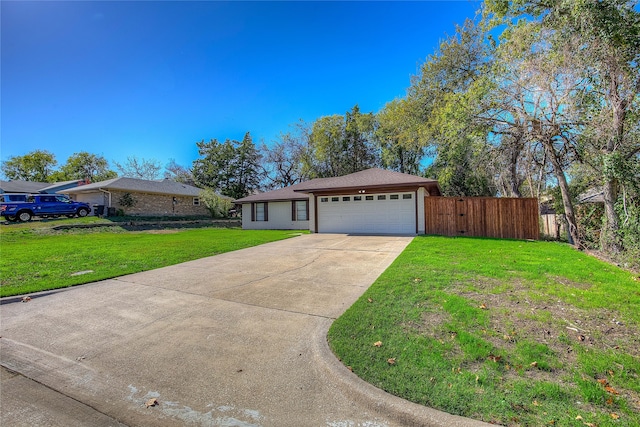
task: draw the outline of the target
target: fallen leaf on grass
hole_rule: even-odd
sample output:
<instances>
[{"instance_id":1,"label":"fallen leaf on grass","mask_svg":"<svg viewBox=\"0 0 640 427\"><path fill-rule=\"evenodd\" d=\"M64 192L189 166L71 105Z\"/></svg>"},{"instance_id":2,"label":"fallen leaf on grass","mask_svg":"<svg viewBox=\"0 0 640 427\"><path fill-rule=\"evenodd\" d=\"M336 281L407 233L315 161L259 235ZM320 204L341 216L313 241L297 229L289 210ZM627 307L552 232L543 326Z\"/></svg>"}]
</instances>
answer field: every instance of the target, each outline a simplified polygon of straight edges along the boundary
<instances>
[{"instance_id":1,"label":"fallen leaf on grass","mask_svg":"<svg viewBox=\"0 0 640 427\"><path fill-rule=\"evenodd\" d=\"M620 417L619 415L615 413L611 413L610 415L612 419L619 419Z\"/></svg>"},{"instance_id":2,"label":"fallen leaf on grass","mask_svg":"<svg viewBox=\"0 0 640 427\"><path fill-rule=\"evenodd\" d=\"M582 420L583 418L581 417L583 416L577 415L575 419L578 420Z\"/></svg>"},{"instance_id":3,"label":"fallen leaf on grass","mask_svg":"<svg viewBox=\"0 0 640 427\"><path fill-rule=\"evenodd\" d=\"M535 361L529 364L531 365L529 366L533 367L537 367L538 365L539 364Z\"/></svg>"},{"instance_id":4,"label":"fallen leaf on grass","mask_svg":"<svg viewBox=\"0 0 640 427\"><path fill-rule=\"evenodd\" d=\"M502 357L490 354L487 358L492 361L497 363L498 362L500 361Z\"/></svg>"},{"instance_id":5,"label":"fallen leaf on grass","mask_svg":"<svg viewBox=\"0 0 640 427\"><path fill-rule=\"evenodd\" d=\"M414 282L417 283L419 283L423 280L420 278L414 278Z\"/></svg>"},{"instance_id":6,"label":"fallen leaf on grass","mask_svg":"<svg viewBox=\"0 0 640 427\"><path fill-rule=\"evenodd\" d=\"M605 390L610 393L616 395L620 394L619 393L619 392L615 390L615 389L610 386L605 386Z\"/></svg>"},{"instance_id":7,"label":"fallen leaf on grass","mask_svg":"<svg viewBox=\"0 0 640 427\"><path fill-rule=\"evenodd\" d=\"M152 398L145 402L145 405L148 409L148 407L152 407L155 406L159 404L158 400L156 398Z\"/></svg>"},{"instance_id":8,"label":"fallen leaf on grass","mask_svg":"<svg viewBox=\"0 0 640 427\"><path fill-rule=\"evenodd\" d=\"M607 399L605 403L607 404L605 405L612 405L613 403L613 398L608 398L610 399Z\"/></svg>"},{"instance_id":9,"label":"fallen leaf on grass","mask_svg":"<svg viewBox=\"0 0 640 427\"><path fill-rule=\"evenodd\" d=\"M371 303L373 302L372 298L368 298L368 302Z\"/></svg>"},{"instance_id":10,"label":"fallen leaf on grass","mask_svg":"<svg viewBox=\"0 0 640 427\"><path fill-rule=\"evenodd\" d=\"M608 385L608 381L605 379L599 379L596 381L604 386L607 386Z\"/></svg>"},{"instance_id":11,"label":"fallen leaf on grass","mask_svg":"<svg viewBox=\"0 0 640 427\"><path fill-rule=\"evenodd\" d=\"M395 365L396 363L396 358L389 358L387 361L389 365Z\"/></svg>"},{"instance_id":12,"label":"fallen leaf on grass","mask_svg":"<svg viewBox=\"0 0 640 427\"><path fill-rule=\"evenodd\" d=\"M485 310L487 309L487 307L484 303L480 305L479 308Z\"/></svg>"},{"instance_id":13,"label":"fallen leaf on grass","mask_svg":"<svg viewBox=\"0 0 640 427\"><path fill-rule=\"evenodd\" d=\"M373 344L373 345L377 347L381 347L382 346L382 342L380 341L378 341Z\"/></svg>"}]
</instances>

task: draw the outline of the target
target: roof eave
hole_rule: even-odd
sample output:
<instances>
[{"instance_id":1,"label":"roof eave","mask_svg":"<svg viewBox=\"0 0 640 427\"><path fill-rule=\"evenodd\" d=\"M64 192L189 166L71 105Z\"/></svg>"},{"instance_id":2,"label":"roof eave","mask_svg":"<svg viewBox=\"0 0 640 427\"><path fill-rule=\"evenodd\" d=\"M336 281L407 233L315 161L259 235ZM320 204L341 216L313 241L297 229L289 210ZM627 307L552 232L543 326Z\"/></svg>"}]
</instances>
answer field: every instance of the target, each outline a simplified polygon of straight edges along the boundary
<instances>
[{"instance_id":1,"label":"roof eave","mask_svg":"<svg viewBox=\"0 0 640 427\"><path fill-rule=\"evenodd\" d=\"M374 184L355 186L333 187L306 189L305 188L293 190L297 192L309 194L327 192L352 192L362 190L387 190L416 189L421 187L430 188L437 188L439 193L441 193L438 182L437 181L427 182L422 181L422 182L397 183L395 184Z\"/></svg>"},{"instance_id":2,"label":"roof eave","mask_svg":"<svg viewBox=\"0 0 640 427\"><path fill-rule=\"evenodd\" d=\"M236 204L257 203L266 202L285 202L289 201L308 200L308 196L302 195L298 197L276 198L275 199L265 198L254 199L246 200L242 199L234 200L233 203Z\"/></svg>"}]
</instances>

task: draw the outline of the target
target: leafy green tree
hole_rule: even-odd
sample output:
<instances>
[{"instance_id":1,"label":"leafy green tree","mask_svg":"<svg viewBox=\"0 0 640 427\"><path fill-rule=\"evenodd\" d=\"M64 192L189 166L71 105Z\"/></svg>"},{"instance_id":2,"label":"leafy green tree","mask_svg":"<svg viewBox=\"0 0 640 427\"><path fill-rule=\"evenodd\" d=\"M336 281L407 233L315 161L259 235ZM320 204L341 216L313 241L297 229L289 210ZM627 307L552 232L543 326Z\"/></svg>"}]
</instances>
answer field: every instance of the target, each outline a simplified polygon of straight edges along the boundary
<instances>
[{"instance_id":1,"label":"leafy green tree","mask_svg":"<svg viewBox=\"0 0 640 427\"><path fill-rule=\"evenodd\" d=\"M506 17L509 22L525 18L518 26L533 29L528 33L533 37L541 33L547 35L544 45L550 54L546 56L557 63L559 58L572 61L574 81L583 81L584 92L582 96L573 96L571 101L581 108L580 121L584 124L576 148L581 160L587 164L600 176L604 195L605 215L606 226L602 235L602 246L614 253L624 249L619 235L620 223L615 207L622 188L632 182L634 178L629 165L640 150L638 139L638 115L640 84L640 16L636 1L620 0L597 1L591 0L571 2L556 0L541 2L533 0L523 0L512 2L494 0L487 3L486 11L493 14L498 18ZM511 23L510 28L518 28Z\"/></svg>"},{"instance_id":2,"label":"leafy green tree","mask_svg":"<svg viewBox=\"0 0 640 427\"><path fill-rule=\"evenodd\" d=\"M228 216L229 212L233 205L232 201L230 198L219 195L214 190L210 189L203 189L200 194L200 198L205 206L208 210L213 218L224 218Z\"/></svg>"},{"instance_id":3,"label":"leafy green tree","mask_svg":"<svg viewBox=\"0 0 640 427\"><path fill-rule=\"evenodd\" d=\"M199 186L213 189L226 196L236 199L244 197L259 188L262 177L262 169L260 165L261 156L254 143L248 131L241 142L233 140L227 140L222 144L216 139L212 139L208 142L202 141L197 143L200 158L195 160L193 164L193 176L195 181Z\"/></svg>"},{"instance_id":4,"label":"leafy green tree","mask_svg":"<svg viewBox=\"0 0 640 427\"><path fill-rule=\"evenodd\" d=\"M420 122L407 99L396 99L386 104L377 115L377 128L375 134L375 138L381 149L381 163L383 167L405 173L419 175L421 167L421 162L425 155L425 149L420 140Z\"/></svg>"},{"instance_id":5,"label":"leafy green tree","mask_svg":"<svg viewBox=\"0 0 640 427\"><path fill-rule=\"evenodd\" d=\"M430 55L420 69L420 73L413 78L407 94L407 108L409 120L416 123L416 137L427 153L436 158L426 172L430 176L436 176L445 194L459 196L494 195L493 175L496 157L489 139L490 126L479 117L484 107L483 103L491 85L488 75L491 65L491 45L485 41L488 37L485 28L469 20L462 26L458 26L455 35L444 40L434 54Z\"/></svg>"},{"instance_id":6,"label":"leafy green tree","mask_svg":"<svg viewBox=\"0 0 640 427\"><path fill-rule=\"evenodd\" d=\"M108 161L103 157L83 151L76 153L69 157L64 165L57 171L52 174L56 181L79 180L87 180L91 182L96 182L114 178L117 176L116 172L109 169Z\"/></svg>"},{"instance_id":7,"label":"leafy green tree","mask_svg":"<svg viewBox=\"0 0 640 427\"><path fill-rule=\"evenodd\" d=\"M344 117L339 115L319 117L312 125L309 143L309 155L303 160L305 161L304 168L312 178L336 176L344 175L343 160L345 156L344 147Z\"/></svg>"},{"instance_id":8,"label":"leafy green tree","mask_svg":"<svg viewBox=\"0 0 640 427\"><path fill-rule=\"evenodd\" d=\"M223 144L216 139L212 139L206 143L204 140L196 143L200 158L194 161L192 170L194 179L197 185L202 187L211 188L220 191L229 187L233 174L233 162L235 155L234 143L230 140L226 140Z\"/></svg>"},{"instance_id":9,"label":"leafy green tree","mask_svg":"<svg viewBox=\"0 0 640 427\"><path fill-rule=\"evenodd\" d=\"M261 166L261 155L259 151L256 147L249 132L247 132L240 143L236 144L235 153L235 157L233 163L233 179L230 186L224 194L235 199L244 197L259 189L263 174Z\"/></svg>"},{"instance_id":10,"label":"leafy green tree","mask_svg":"<svg viewBox=\"0 0 640 427\"><path fill-rule=\"evenodd\" d=\"M52 174L57 163L54 155L48 151L44 150L36 150L22 156L15 156L11 157L7 160L2 162L1 167L2 172L9 180L21 180L37 182L51 182Z\"/></svg>"},{"instance_id":11,"label":"leafy green tree","mask_svg":"<svg viewBox=\"0 0 640 427\"><path fill-rule=\"evenodd\" d=\"M159 179L162 167L158 161L153 159L149 159L139 158L135 156L128 157L125 163L114 162L115 165L121 176L125 177L150 180Z\"/></svg>"},{"instance_id":12,"label":"leafy green tree","mask_svg":"<svg viewBox=\"0 0 640 427\"><path fill-rule=\"evenodd\" d=\"M343 116L339 115L325 116L318 119L313 123L311 130L308 149L303 159L303 170L308 172L309 177L326 177L341 176L380 165L380 153L374 139L376 122L373 113L362 114L357 104Z\"/></svg>"}]
</instances>

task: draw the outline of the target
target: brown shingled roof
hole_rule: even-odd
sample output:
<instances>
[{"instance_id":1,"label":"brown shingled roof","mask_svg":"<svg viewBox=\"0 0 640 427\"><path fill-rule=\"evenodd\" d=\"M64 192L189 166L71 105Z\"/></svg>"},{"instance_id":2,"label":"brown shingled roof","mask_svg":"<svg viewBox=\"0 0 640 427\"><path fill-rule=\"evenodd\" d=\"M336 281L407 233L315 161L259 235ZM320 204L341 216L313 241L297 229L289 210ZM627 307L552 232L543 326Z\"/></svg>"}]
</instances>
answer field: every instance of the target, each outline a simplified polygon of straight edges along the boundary
<instances>
[{"instance_id":1,"label":"brown shingled roof","mask_svg":"<svg viewBox=\"0 0 640 427\"><path fill-rule=\"evenodd\" d=\"M383 169L374 168L339 177L321 178L314 179L287 187L263 193L251 195L234 202L239 204L253 202L297 200L303 200L307 198L306 193L312 193L324 191L334 191L338 190L353 191L362 189L391 188L426 187L432 195L440 195L441 191L436 180L421 177Z\"/></svg>"},{"instance_id":2,"label":"brown shingled roof","mask_svg":"<svg viewBox=\"0 0 640 427\"><path fill-rule=\"evenodd\" d=\"M300 184L294 191L301 192L312 193L321 191L342 190L350 190L381 187L397 187L420 186L429 188L439 195L440 191L437 180L435 180L384 169L373 168L339 177L326 178L319 180L313 180Z\"/></svg>"},{"instance_id":3,"label":"brown shingled roof","mask_svg":"<svg viewBox=\"0 0 640 427\"><path fill-rule=\"evenodd\" d=\"M68 193L72 194L103 190L117 190L135 192L188 196L198 197L202 189L189 185L165 179L161 180L147 180L125 177L111 179L60 191L63 193Z\"/></svg>"},{"instance_id":4,"label":"brown shingled roof","mask_svg":"<svg viewBox=\"0 0 640 427\"><path fill-rule=\"evenodd\" d=\"M303 183L299 183L286 187L262 193L254 194L234 201L234 203L239 204L253 202L275 201L298 200L303 200L308 199L308 196L294 191Z\"/></svg>"}]
</instances>

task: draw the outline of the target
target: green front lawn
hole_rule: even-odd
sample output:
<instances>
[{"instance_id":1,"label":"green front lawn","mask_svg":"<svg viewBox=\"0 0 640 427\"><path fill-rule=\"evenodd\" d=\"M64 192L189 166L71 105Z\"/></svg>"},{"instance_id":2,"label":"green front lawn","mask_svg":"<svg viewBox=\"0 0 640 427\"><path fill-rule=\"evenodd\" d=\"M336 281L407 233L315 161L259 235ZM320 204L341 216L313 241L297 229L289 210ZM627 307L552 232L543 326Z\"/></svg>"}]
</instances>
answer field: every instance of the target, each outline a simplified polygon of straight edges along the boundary
<instances>
[{"instance_id":1,"label":"green front lawn","mask_svg":"<svg viewBox=\"0 0 640 427\"><path fill-rule=\"evenodd\" d=\"M640 281L638 277L558 243L418 236L369 289L329 330L329 343L335 354L361 378L395 395L454 414L510 426L640 426Z\"/></svg>"},{"instance_id":2,"label":"green front lawn","mask_svg":"<svg viewBox=\"0 0 640 427\"><path fill-rule=\"evenodd\" d=\"M121 227L105 227L86 229L53 230L52 226L78 223L86 225L111 224L107 220L89 217L73 220L37 221L21 224L0 225L0 297L17 295L71 286L157 268L283 239L298 234L291 231L258 231L223 228L174 229L160 229L145 231L128 231Z\"/></svg>"}]
</instances>

